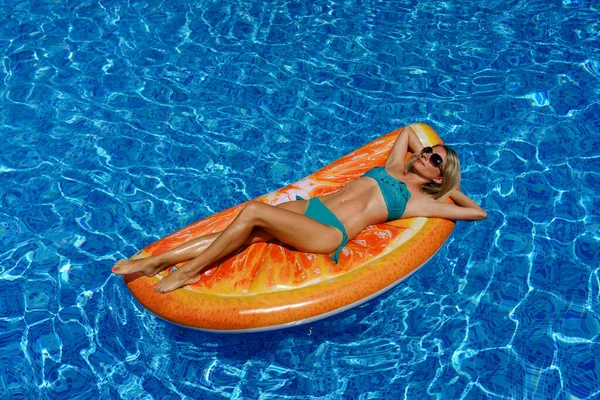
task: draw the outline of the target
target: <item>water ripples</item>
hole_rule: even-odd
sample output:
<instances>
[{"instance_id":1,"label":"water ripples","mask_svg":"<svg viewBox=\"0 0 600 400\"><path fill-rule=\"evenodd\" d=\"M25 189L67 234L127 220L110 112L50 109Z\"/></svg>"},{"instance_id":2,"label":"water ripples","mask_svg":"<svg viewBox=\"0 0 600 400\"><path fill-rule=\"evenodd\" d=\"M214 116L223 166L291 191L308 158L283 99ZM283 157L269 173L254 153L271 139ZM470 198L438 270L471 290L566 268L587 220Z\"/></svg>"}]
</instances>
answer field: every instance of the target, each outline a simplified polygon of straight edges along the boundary
<instances>
[{"instance_id":1,"label":"water ripples","mask_svg":"<svg viewBox=\"0 0 600 400\"><path fill-rule=\"evenodd\" d=\"M0 91L2 95L0 173L0 338L3 396L15 398L126 398L143 397L239 398L374 397L514 398L595 397L600 392L597 338L599 327L598 230L600 59L595 46L600 33L596 9L591 1L525 1L368 3L338 2L152 2L127 4L113 0L78 4L40 1L0 7ZM356 309L313 324L278 332L233 336L203 334L164 323L142 309L109 270L114 261L199 218L291 183L388 131L416 120L430 123L459 153L463 166L462 188L489 212L485 222L459 224L446 245L419 272L392 291Z\"/></svg>"}]
</instances>

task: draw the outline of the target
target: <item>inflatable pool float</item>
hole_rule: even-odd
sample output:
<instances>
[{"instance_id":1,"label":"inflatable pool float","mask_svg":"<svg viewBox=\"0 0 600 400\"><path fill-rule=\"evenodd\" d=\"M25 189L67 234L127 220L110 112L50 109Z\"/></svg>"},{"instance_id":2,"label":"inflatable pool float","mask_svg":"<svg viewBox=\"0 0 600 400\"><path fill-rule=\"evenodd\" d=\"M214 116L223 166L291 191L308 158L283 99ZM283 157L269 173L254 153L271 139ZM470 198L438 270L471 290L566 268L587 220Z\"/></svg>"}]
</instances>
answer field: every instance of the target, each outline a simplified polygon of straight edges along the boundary
<instances>
[{"instance_id":1,"label":"inflatable pool float","mask_svg":"<svg viewBox=\"0 0 600 400\"><path fill-rule=\"evenodd\" d=\"M139 273L124 276L124 281L137 300L146 308L159 317L179 325L207 331L230 332L252 332L284 328L325 318L361 304L387 291L409 276L435 254L449 236L455 224L447 220L431 218L411 218L370 226L347 244L340 254L339 264L335 264L328 255L303 253L277 243L257 243L243 248L205 271L198 283L164 294L157 294L152 286L171 271L171 267L154 277L146 277ZM333 192L373 167L384 164L396 138L404 128L400 128L352 152L304 179L254 200L275 205L298 197L309 198ZM164 252L196 237L224 230L243 207L244 203L198 221L144 248L132 258L141 258ZM443 143L432 128L423 124L411 124L425 146Z\"/></svg>"}]
</instances>

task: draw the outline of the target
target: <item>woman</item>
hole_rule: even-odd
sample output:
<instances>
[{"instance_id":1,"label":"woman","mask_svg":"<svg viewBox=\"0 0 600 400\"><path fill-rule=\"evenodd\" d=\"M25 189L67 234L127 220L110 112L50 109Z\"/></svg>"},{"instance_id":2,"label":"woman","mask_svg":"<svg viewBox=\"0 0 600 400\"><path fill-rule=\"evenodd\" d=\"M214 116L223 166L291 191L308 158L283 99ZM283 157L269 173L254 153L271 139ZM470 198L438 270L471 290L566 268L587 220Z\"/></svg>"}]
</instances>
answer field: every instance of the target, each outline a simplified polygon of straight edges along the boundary
<instances>
[{"instance_id":1,"label":"woman","mask_svg":"<svg viewBox=\"0 0 600 400\"><path fill-rule=\"evenodd\" d=\"M406 127L398 137L383 167L374 168L334 193L308 200L296 200L274 206L257 202L249 202L224 231L200 237L162 254L139 260L120 260L111 270L116 274L127 274L141 272L148 276L153 276L170 266L186 260L191 260L161 280L155 287L156 292L166 293L199 280L203 269L243 245L276 239L303 252L322 253L335 252L332 258L337 264L339 253L346 243L369 225L400 218L419 217L434 217L455 220L478 220L486 217L486 212L465 195L455 190L460 182L460 170L458 158L454 151L443 145L424 148L418 137L410 127ZM405 160L408 148L415 153L406 163ZM449 196L455 205L439 201Z\"/></svg>"}]
</instances>

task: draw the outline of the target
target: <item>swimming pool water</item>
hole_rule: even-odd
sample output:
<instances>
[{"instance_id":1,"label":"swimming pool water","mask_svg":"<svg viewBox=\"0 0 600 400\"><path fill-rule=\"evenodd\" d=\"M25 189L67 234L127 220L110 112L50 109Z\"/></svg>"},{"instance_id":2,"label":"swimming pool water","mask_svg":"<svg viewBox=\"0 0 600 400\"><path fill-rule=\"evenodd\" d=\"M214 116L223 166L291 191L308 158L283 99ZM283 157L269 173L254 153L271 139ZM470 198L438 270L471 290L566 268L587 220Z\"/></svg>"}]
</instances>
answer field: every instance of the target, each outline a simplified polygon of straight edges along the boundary
<instances>
[{"instance_id":1,"label":"swimming pool water","mask_svg":"<svg viewBox=\"0 0 600 400\"><path fill-rule=\"evenodd\" d=\"M328 1L55 1L0 2L0 240L0 398L279 398L494 398L596 398L600 396L600 279L599 275L600 101L600 12L595 1ZM268 333L226 336L190 331L155 318L136 303L120 279L110 275L111 264L163 236L202 217L291 183L390 130L418 120L429 124L460 154L463 172L462 189L487 209L486 221L458 224L448 243L421 270L392 291L353 310L307 325Z\"/></svg>"}]
</instances>

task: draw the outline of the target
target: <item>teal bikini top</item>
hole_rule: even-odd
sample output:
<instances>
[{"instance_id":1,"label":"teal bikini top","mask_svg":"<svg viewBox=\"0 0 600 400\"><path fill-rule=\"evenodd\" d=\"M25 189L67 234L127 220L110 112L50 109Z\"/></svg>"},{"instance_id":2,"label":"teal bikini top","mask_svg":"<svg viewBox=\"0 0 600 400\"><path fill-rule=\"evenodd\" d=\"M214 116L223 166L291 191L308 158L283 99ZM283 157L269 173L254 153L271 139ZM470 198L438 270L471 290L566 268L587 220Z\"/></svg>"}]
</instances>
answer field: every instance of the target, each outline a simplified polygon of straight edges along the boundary
<instances>
[{"instance_id":1,"label":"teal bikini top","mask_svg":"<svg viewBox=\"0 0 600 400\"><path fill-rule=\"evenodd\" d=\"M405 183L399 181L390 175L385 169L385 167L375 167L364 174L363 176L370 177L376 181L380 189L388 211L388 216L386 222L392 220L401 218L405 210L411 195Z\"/></svg>"}]
</instances>

